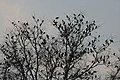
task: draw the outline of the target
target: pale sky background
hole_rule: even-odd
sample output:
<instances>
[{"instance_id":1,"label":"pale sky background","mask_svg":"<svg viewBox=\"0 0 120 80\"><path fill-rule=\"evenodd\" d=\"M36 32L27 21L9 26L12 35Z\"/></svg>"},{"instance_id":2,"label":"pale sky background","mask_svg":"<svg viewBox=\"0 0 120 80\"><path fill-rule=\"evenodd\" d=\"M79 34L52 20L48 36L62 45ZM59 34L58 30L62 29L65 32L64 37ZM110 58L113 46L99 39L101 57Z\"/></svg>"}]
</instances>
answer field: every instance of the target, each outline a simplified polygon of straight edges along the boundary
<instances>
[{"instance_id":1,"label":"pale sky background","mask_svg":"<svg viewBox=\"0 0 120 80\"><path fill-rule=\"evenodd\" d=\"M99 23L102 24L102 27L99 29L100 33L101 34L108 38L111 36L113 36L114 39L119 42L120 40L120 5L120 0L0 0L0 38L1 36L0 41L2 41L6 33L10 31L9 30L13 28L13 27L9 21L9 20L18 21L16 20L28 21L32 18L30 17L35 14L35 15L41 19L48 19L49 22L57 16L62 16L62 17L66 14L70 14L74 13L83 12L87 18L94 20L95 20ZM53 32L54 34L54 31L50 31Z\"/></svg>"}]
</instances>

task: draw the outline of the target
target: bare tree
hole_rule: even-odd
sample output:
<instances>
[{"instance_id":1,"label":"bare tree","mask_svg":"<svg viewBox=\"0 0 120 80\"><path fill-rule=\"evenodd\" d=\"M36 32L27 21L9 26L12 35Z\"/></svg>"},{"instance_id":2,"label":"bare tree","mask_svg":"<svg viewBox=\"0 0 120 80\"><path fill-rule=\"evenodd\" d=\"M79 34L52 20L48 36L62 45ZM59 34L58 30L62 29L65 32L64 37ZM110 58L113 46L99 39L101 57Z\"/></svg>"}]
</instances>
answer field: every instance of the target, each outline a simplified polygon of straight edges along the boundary
<instances>
[{"instance_id":1,"label":"bare tree","mask_svg":"<svg viewBox=\"0 0 120 80\"><path fill-rule=\"evenodd\" d=\"M4 60L1 64L1 79L6 80L37 80L41 79L46 80L81 80L83 79L88 80L96 78L96 79L99 78L95 69L96 67L105 63L108 55L104 55L103 52L106 51L107 47L114 41L110 39L105 40L105 43L100 46L98 43L100 43L99 41L100 35L97 35L94 33L96 29L100 26L96 25L95 19L94 21L88 21L86 20L84 15L82 14L74 14L70 16L66 15L66 19L62 20L60 20L58 16L53 20L52 24L59 32L59 33L58 37L53 37L46 33L41 27L44 21L44 20L41 21L33 16L32 16L35 23L32 27L28 22L22 23L24 22L17 21L19 22L10 22L14 25L15 29L16 30L7 35L5 42L1 45L1 49L2 53L4 56Z\"/></svg>"}]
</instances>

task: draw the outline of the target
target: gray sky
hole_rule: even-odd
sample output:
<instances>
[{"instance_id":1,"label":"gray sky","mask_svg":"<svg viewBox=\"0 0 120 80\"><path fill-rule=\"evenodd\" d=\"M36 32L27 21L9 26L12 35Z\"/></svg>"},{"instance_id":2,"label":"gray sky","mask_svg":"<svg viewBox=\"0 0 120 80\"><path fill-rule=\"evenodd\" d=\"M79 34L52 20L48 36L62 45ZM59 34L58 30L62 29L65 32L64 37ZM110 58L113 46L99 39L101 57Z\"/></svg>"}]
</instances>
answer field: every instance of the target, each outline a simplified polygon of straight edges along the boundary
<instances>
[{"instance_id":1,"label":"gray sky","mask_svg":"<svg viewBox=\"0 0 120 80\"><path fill-rule=\"evenodd\" d=\"M109 36L113 35L116 40L119 41L120 41L120 6L120 0L0 0L0 36L2 41L4 34L6 34L9 30L13 28L9 21L10 20L16 21L19 20L28 21L32 18L30 17L35 14L37 16L42 19L48 19L48 21L56 16L63 16L66 14L70 14L74 13L83 12L86 16L87 18L95 20L94 19L99 23L102 24L102 27L99 29L101 34L108 38L109 38Z\"/></svg>"}]
</instances>

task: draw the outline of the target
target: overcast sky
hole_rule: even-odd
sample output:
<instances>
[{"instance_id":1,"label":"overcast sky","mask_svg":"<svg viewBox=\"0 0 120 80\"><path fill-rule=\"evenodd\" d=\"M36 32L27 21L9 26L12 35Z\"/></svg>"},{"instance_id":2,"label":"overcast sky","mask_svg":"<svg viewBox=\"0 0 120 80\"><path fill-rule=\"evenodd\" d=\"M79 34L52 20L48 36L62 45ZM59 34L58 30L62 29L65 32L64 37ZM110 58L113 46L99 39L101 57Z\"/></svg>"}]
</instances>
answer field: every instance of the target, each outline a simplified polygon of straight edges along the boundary
<instances>
[{"instance_id":1,"label":"overcast sky","mask_svg":"<svg viewBox=\"0 0 120 80\"><path fill-rule=\"evenodd\" d=\"M107 37L111 36L112 35L118 41L120 41L120 6L120 0L0 0L0 36L2 41L4 34L6 34L9 30L13 28L9 21L10 20L16 21L17 20L27 20L31 19L31 16L35 14L37 16L42 19L52 19L56 16L63 16L66 14L70 14L74 13L83 12L86 16L87 18L95 20L94 19L99 23L102 24L102 27L99 29L101 34Z\"/></svg>"}]
</instances>

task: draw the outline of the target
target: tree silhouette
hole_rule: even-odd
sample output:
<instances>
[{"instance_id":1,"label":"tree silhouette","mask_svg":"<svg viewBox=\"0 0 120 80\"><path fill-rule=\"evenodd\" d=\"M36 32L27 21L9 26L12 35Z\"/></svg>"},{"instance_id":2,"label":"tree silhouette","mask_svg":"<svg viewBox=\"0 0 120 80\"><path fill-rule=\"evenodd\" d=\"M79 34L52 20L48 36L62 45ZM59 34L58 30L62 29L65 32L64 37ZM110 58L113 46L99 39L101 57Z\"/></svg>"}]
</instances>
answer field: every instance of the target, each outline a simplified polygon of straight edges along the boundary
<instances>
[{"instance_id":1,"label":"tree silhouette","mask_svg":"<svg viewBox=\"0 0 120 80\"><path fill-rule=\"evenodd\" d=\"M4 54L4 58L3 63L2 61L0 65L1 71L1 79L6 80L58 80L79 80L83 79L87 80L98 79L99 77L97 74L97 70L94 69L98 66L105 64L107 60L109 55L103 54L103 53L113 41L113 40L109 39L105 40L104 44L100 45L99 43L101 43L99 38L102 36L94 34L96 28L97 30L99 26L96 24L95 20L93 21L88 21L86 20L84 15L82 14L74 14L70 16L66 15L66 19L62 19L62 20L58 17L57 17L53 20L52 25L57 29L59 33L58 37L55 37L51 36L45 32L42 28L42 23L43 25L44 20L41 21L34 16L32 16L32 17L34 21L34 25L31 25L27 22L20 22L22 21L15 22L11 22L15 28L15 30L9 34L7 34L5 42L1 45L1 49L3 56Z\"/></svg>"}]
</instances>

